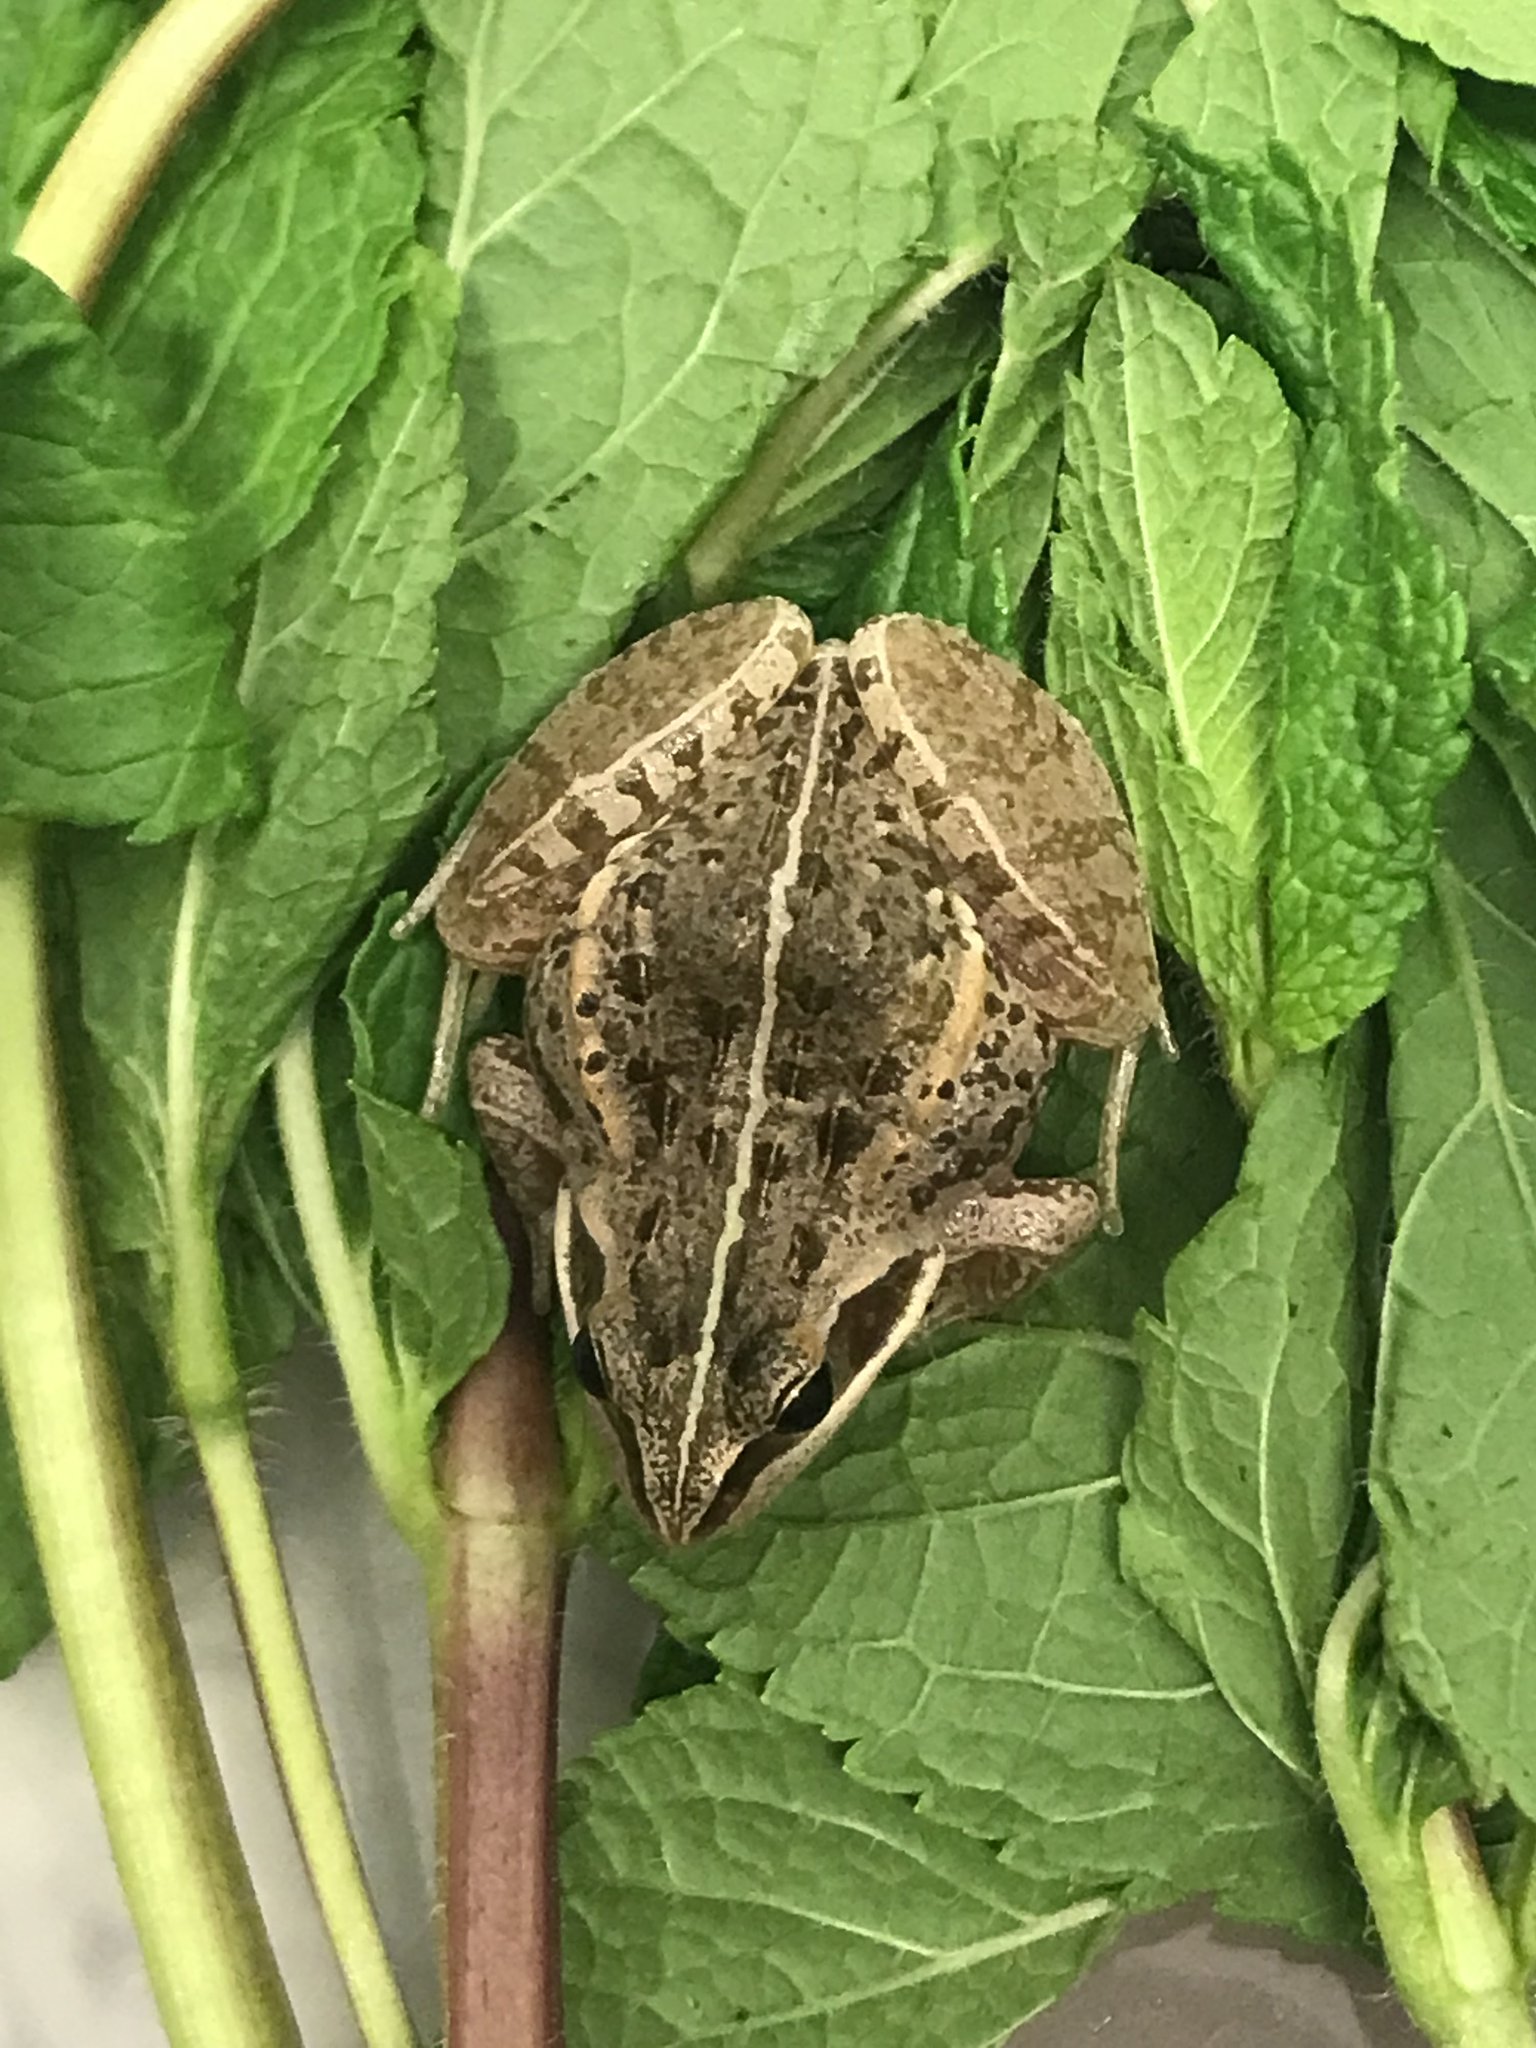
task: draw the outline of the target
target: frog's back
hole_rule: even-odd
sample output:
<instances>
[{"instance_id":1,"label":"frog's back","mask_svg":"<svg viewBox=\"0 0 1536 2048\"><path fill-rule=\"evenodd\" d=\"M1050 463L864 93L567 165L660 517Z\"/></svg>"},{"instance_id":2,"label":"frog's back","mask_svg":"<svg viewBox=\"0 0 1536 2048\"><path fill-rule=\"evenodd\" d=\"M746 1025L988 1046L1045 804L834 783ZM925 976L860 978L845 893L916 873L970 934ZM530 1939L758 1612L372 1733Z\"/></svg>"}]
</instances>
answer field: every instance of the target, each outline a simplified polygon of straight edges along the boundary
<instances>
[{"instance_id":1,"label":"frog's back","mask_svg":"<svg viewBox=\"0 0 1536 2048\"><path fill-rule=\"evenodd\" d=\"M778 1264L787 1294L806 1288L846 1219L887 1235L908 1228L945 1185L1006 1164L1022 1141L1051 1055L1002 986L966 908L946 886L913 798L866 719L842 648L821 648L786 692L657 828L618 850L535 980L531 1021L541 1065L592 1135L591 1170L627 1183L651 1241L707 1246L729 1233L737 1263L757 1248ZM703 1260L671 1277L680 1339L709 1276Z\"/></svg>"}]
</instances>

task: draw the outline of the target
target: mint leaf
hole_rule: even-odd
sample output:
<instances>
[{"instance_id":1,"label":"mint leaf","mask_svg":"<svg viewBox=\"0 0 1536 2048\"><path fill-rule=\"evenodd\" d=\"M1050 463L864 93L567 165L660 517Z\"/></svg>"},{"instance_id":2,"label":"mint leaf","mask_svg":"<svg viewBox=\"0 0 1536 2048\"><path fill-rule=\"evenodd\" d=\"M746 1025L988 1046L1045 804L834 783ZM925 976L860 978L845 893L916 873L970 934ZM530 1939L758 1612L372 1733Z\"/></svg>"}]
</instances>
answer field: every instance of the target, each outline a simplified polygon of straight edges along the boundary
<instances>
[{"instance_id":1,"label":"mint leaf","mask_svg":"<svg viewBox=\"0 0 1536 2048\"><path fill-rule=\"evenodd\" d=\"M1458 104L1453 88L1451 114L1447 119L1444 156L1451 169L1507 239L1526 252L1536 245L1536 138L1531 135L1526 93L1521 89L1472 78L1465 82L1465 95ZM1430 157L1432 169L1438 167L1438 158Z\"/></svg>"},{"instance_id":2,"label":"mint leaf","mask_svg":"<svg viewBox=\"0 0 1536 2048\"><path fill-rule=\"evenodd\" d=\"M1536 267L1508 244L1474 206L1458 198L1443 184L1431 186L1420 171L1406 168L1394 179L1383 231L1378 282L1396 330L1403 422L1437 457L1508 520L1529 546L1536 550Z\"/></svg>"},{"instance_id":3,"label":"mint leaf","mask_svg":"<svg viewBox=\"0 0 1536 2048\"><path fill-rule=\"evenodd\" d=\"M651 1707L636 1725L608 1737L572 1773L561 1847L568 2013L573 2044L623 2048L719 2044L759 2031L779 2048L859 2048L876 2039L943 2042L947 2048L987 2048L1067 1987L1118 1921L1114 1901L1099 1895L1070 1900L997 1863L988 1848L851 1779L828 1744L734 1685L720 1682Z\"/></svg>"},{"instance_id":4,"label":"mint leaf","mask_svg":"<svg viewBox=\"0 0 1536 2048\"><path fill-rule=\"evenodd\" d=\"M1406 41L1427 44L1443 62L1453 68L1479 72L1490 77L1536 83L1536 38L1532 37L1529 18L1519 0L1339 0L1349 14L1367 16L1386 25Z\"/></svg>"},{"instance_id":5,"label":"mint leaf","mask_svg":"<svg viewBox=\"0 0 1536 2048\"><path fill-rule=\"evenodd\" d=\"M420 161L403 111L418 87L417 66L400 54L416 18L406 0L303 0L265 31L219 93L223 118L198 121L160 179L102 293L97 322L109 350L155 428L174 476L199 514L201 543L212 577L230 580L296 525L333 459L336 425L381 361L389 305L407 281L401 261L420 194Z\"/></svg>"},{"instance_id":6,"label":"mint leaf","mask_svg":"<svg viewBox=\"0 0 1536 2048\"><path fill-rule=\"evenodd\" d=\"M973 393L964 394L951 422L938 436L918 477L891 515L878 553L834 626L851 630L867 618L903 611L919 612L960 627L997 652L1016 660L1015 617L1017 594L998 551L981 548L975 540L967 457L977 428L969 416L975 403Z\"/></svg>"},{"instance_id":7,"label":"mint leaf","mask_svg":"<svg viewBox=\"0 0 1536 2048\"><path fill-rule=\"evenodd\" d=\"M1365 1377L1367 1340L1356 1283L1357 1242L1344 1152L1356 1139L1363 1104L1351 1094L1353 1058L1344 1050L1326 1067L1319 1058L1292 1062L1277 1075L1255 1119L1237 1192L1168 1269L1164 1320L1145 1317L1136 1335L1144 1398L1124 1454L1128 1502L1121 1519L1121 1563L1131 1579L1205 1662L1235 1714L1301 1782L1317 1783L1310 1699L1316 1658L1328 1623L1356 1495L1355 1401Z\"/></svg>"},{"instance_id":8,"label":"mint leaf","mask_svg":"<svg viewBox=\"0 0 1536 2048\"><path fill-rule=\"evenodd\" d=\"M1522 1512L1536 1423L1531 1334L1536 1322L1536 1028L1530 997L1536 942L1531 877L1536 870L1536 734L1514 719L1490 718L1489 739L1448 795L1432 908L1413 932L1390 1003L1395 1049L1390 1088L1398 1228L1387 1278L1370 1486L1382 1528L1389 1640L1414 1693L1452 1734L1484 1785L1506 1785L1525 1811L1536 1810L1536 1656L1526 1597L1536 1563L1530 1519Z\"/></svg>"},{"instance_id":9,"label":"mint leaf","mask_svg":"<svg viewBox=\"0 0 1536 2048\"><path fill-rule=\"evenodd\" d=\"M1403 453L1390 428L1390 339L1382 333L1365 392L1342 420L1320 422L1307 451L1284 604L1285 676L1275 760L1281 822L1271 901L1273 1013L1280 1036L1299 1050L1325 1044L1384 991L1398 958L1400 929L1421 905L1433 845L1433 801L1465 756L1460 724L1471 682L1463 662L1465 619L1441 556L1402 495Z\"/></svg>"},{"instance_id":10,"label":"mint leaf","mask_svg":"<svg viewBox=\"0 0 1536 2048\"><path fill-rule=\"evenodd\" d=\"M1439 170L1449 132L1455 121L1457 106L1457 78L1423 46L1407 45L1400 47L1399 101L1402 124L1434 172Z\"/></svg>"},{"instance_id":11,"label":"mint leaf","mask_svg":"<svg viewBox=\"0 0 1536 2048\"><path fill-rule=\"evenodd\" d=\"M1342 14L1334 0L1226 0L1205 13L1156 82L1148 109L1156 129L1176 132L1184 146L1219 162L1261 161L1269 144L1279 144L1303 167L1312 190L1327 209L1343 217L1357 265L1368 271L1379 229L1398 122L1398 54L1389 37Z\"/></svg>"},{"instance_id":12,"label":"mint leaf","mask_svg":"<svg viewBox=\"0 0 1536 2048\"><path fill-rule=\"evenodd\" d=\"M377 384L344 425L333 474L303 525L262 562L245 647L242 692L257 737L266 796L262 816L130 862L101 841L81 844L72 863L81 948L81 1012L93 1045L90 1171L94 1211L112 1246L164 1254L164 1157L173 1113L194 1117L202 1172L218 1186L261 1073L308 990L431 802L442 776L427 691L434 660L433 595L451 563L451 532L463 489L456 459L457 407L447 388L456 293L439 266L423 253L413 294L394 309L391 351Z\"/></svg>"},{"instance_id":13,"label":"mint leaf","mask_svg":"<svg viewBox=\"0 0 1536 2048\"><path fill-rule=\"evenodd\" d=\"M0 812L96 825L134 823L141 838L161 838L227 812L247 792L244 738L238 707L222 671L230 638L214 607L221 593L207 578L197 530L166 473L154 436L96 337L54 285L13 257L0 259L0 382L5 390L0 482L7 643L0 672Z\"/></svg>"},{"instance_id":14,"label":"mint leaf","mask_svg":"<svg viewBox=\"0 0 1536 2048\"><path fill-rule=\"evenodd\" d=\"M1205 241L1246 300L1249 314L1310 427L1283 603L1283 651L1273 758L1275 823L1269 895L1269 1034L1275 1043L1303 1051L1326 1043L1383 992L1395 965L1401 928L1423 901L1435 798L1464 755L1459 726L1470 683L1463 662L1464 618L1443 561L1403 495L1390 323L1370 296L1360 264L1362 210L1376 186L1340 187L1316 130L1287 119L1259 120L1249 136L1221 134L1200 112L1191 128L1159 130L1173 175L1194 205ZM1159 83L1163 93L1198 39L1192 37Z\"/></svg>"},{"instance_id":15,"label":"mint leaf","mask_svg":"<svg viewBox=\"0 0 1536 2048\"><path fill-rule=\"evenodd\" d=\"M910 482L922 459L922 444L912 438L984 370L996 353L996 299L980 284L955 295L926 320L910 329L880 361L872 380L853 392L816 439L759 531L756 551L744 574L743 595L781 589L765 572L765 559L830 523L881 515Z\"/></svg>"},{"instance_id":16,"label":"mint leaf","mask_svg":"<svg viewBox=\"0 0 1536 2048\"><path fill-rule=\"evenodd\" d=\"M1149 173L1142 156L1112 136L1066 123L1042 123L1024 132L1008 193L1006 239L1009 269L1003 307L1001 349L971 450L969 478L978 548L999 551L1008 590L1015 605L1044 547L1055 496L1066 373L1075 360L1077 331L1088 313L1108 260L1120 247L1145 194Z\"/></svg>"},{"instance_id":17,"label":"mint leaf","mask_svg":"<svg viewBox=\"0 0 1536 2048\"><path fill-rule=\"evenodd\" d=\"M426 102L430 197L450 265L464 277L465 307L459 354L470 478L461 567L444 604L450 656L440 685L452 759L465 763L524 729L609 648L647 585L658 581L780 406L841 359L869 318L913 274L909 252L926 222L932 122L905 94L921 51L911 19L872 0L792 0L769 15L745 15L734 0L707 0L681 14L634 0L575 17L557 0L517 6L434 0L427 13L438 45Z\"/></svg>"},{"instance_id":18,"label":"mint leaf","mask_svg":"<svg viewBox=\"0 0 1536 2048\"><path fill-rule=\"evenodd\" d=\"M927 101L954 142L1007 136L1021 124L1045 121L1092 122L1105 99L1140 11L1135 0L1106 0L1106 4L1086 10L1071 0L1044 0L1024 10L1006 0L962 0L943 9L911 88Z\"/></svg>"},{"instance_id":19,"label":"mint leaf","mask_svg":"<svg viewBox=\"0 0 1536 2048\"><path fill-rule=\"evenodd\" d=\"M1297 1783L1226 1707L1209 1673L1118 1572L1120 1456L1139 1398L1129 1342L1095 1320L1092 1284L1073 1294L1071 1269L1020 1308L1018 1322L950 1333L916 1346L883 1378L823 1456L748 1528L697 1550L654 1556L638 1575L678 1635L703 1640L727 1668L766 1676L767 1704L850 1745L844 1765L859 1783L919 1797L923 1814L1001 1844L1004 1863L1050 1885L1125 1887L1132 1906L1210 1888L1228 1910L1317 1930L1352 1928L1356 1910L1317 1795ZM1235 1119L1217 1090L1192 1089L1180 1069L1148 1064L1131 1122L1146 1140L1126 1157L1126 1236L1111 1248L1155 1307L1166 1238L1156 1217L1197 1102L1208 1104L1212 1139L1225 1152ZM1059 1126L1048 1142L1074 1142Z\"/></svg>"},{"instance_id":20,"label":"mint leaf","mask_svg":"<svg viewBox=\"0 0 1536 2048\"><path fill-rule=\"evenodd\" d=\"M1137 113L1138 104L1151 89L1192 27L1191 14L1181 0L1140 0L1098 116L1102 126L1133 141L1140 140Z\"/></svg>"},{"instance_id":21,"label":"mint leaf","mask_svg":"<svg viewBox=\"0 0 1536 2048\"><path fill-rule=\"evenodd\" d=\"M1115 1562L1121 1444L1136 1407L1135 1373L1091 1333L1031 1327L997 1330L878 1386L827 1457L739 1538L647 1566L639 1580L679 1633L699 1635L726 1667L767 1675L767 1703L849 1745L844 1766L862 1784L920 1797L922 1813L1003 1845L1003 1862L1047 1883L1122 1887L1134 1907L1211 1889L1227 1909L1312 1930L1349 1924L1348 1884L1329 1851L1326 1812L1228 1710L1205 1668L1119 1575Z\"/></svg>"},{"instance_id":22,"label":"mint leaf","mask_svg":"<svg viewBox=\"0 0 1536 2048\"><path fill-rule=\"evenodd\" d=\"M1476 666L1483 667L1487 642L1505 616L1536 594L1536 555L1508 520L1417 441L1409 439L1403 480L1405 497L1445 557L1450 581L1466 605L1469 642Z\"/></svg>"},{"instance_id":23,"label":"mint leaf","mask_svg":"<svg viewBox=\"0 0 1536 2048\"><path fill-rule=\"evenodd\" d=\"M1054 607L1046 668L1052 687L1107 743L1127 795L1153 884L1154 914L1200 971L1235 1049L1260 1018L1265 1000L1258 900L1267 852L1269 762L1280 651L1272 611L1295 490L1295 429L1273 374L1259 356L1236 338L1219 347L1210 318L1174 286L1122 263L1114 268L1090 323L1081 376L1069 384L1061 537L1053 555Z\"/></svg>"},{"instance_id":24,"label":"mint leaf","mask_svg":"<svg viewBox=\"0 0 1536 2048\"><path fill-rule=\"evenodd\" d=\"M406 901L398 896L384 902L347 975L345 998L355 1054L352 1087L368 1196L366 1233L374 1254L406 1425L425 1446L437 1405L488 1347L505 1319L508 1288L507 1259L493 1221L480 1152L420 1116L444 974L441 949L429 932L403 944L391 939L390 927ZM356 1248L359 1258L369 1255L367 1241Z\"/></svg>"}]
</instances>

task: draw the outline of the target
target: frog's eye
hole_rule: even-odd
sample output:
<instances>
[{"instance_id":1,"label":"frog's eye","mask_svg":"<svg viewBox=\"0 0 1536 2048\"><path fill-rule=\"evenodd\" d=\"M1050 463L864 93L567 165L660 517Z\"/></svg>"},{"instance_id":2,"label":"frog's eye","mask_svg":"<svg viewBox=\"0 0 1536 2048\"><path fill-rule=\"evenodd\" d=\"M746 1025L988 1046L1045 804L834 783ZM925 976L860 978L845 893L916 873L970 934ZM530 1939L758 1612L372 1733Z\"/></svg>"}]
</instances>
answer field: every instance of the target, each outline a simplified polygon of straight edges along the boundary
<instances>
[{"instance_id":1,"label":"frog's eye","mask_svg":"<svg viewBox=\"0 0 1536 2048\"><path fill-rule=\"evenodd\" d=\"M609 1398L609 1391L600 1350L589 1330L584 1327L577 1332L571 1346L571 1365L576 1378L585 1391L596 1399L605 1400Z\"/></svg>"},{"instance_id":2,"label":"frog's eye","mask_svg":"<svg viewBox=\"0 0 1536 2048\"><path fill-rule=\"evenodd\" d=\"M773 1421L775 1429L787 1434L804 1434L825 1419L832 1405L834 1389L831 1367L825 1360L780 1406Z\"/></svg>"}]
</instances>

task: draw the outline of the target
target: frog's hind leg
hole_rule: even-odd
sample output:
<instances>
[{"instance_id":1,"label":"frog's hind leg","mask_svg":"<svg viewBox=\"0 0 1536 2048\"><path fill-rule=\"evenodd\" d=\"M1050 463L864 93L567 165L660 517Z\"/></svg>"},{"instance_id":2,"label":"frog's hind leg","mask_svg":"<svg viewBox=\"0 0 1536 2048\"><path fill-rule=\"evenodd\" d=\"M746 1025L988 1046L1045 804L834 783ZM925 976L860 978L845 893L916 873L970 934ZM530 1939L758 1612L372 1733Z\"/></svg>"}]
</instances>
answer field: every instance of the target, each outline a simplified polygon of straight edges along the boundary
<instances>
[{"instance_id":1,"label":"frog's hind leg","mask_svg":"<svg viewBox=\"0 0 1536 2048\"><path fill-rule=\"evenodd\" d=\"M1027 989L1033 1008L1057 1038L1117 1049L1162 1024L1161 991L1136 847L1109 775L1078 722L1015 667L956 629L908 613L871 621L849 645L856 686L873 730L890 749L893 769L907 781L949 885L969 904L993 956Z\"/></svg>"}]
</instances>

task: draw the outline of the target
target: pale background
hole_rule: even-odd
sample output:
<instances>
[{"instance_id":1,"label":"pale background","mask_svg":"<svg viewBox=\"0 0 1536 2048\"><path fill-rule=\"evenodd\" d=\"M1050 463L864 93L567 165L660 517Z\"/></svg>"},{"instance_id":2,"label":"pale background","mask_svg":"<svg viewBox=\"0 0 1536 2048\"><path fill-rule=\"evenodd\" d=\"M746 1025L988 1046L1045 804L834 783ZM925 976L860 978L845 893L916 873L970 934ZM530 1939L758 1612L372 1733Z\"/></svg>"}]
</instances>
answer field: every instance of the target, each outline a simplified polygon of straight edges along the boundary
<instances>
[{"instance_id":1,"label":"pale background","mask_svg":"<svg viewBox=\"0 0 1536 2048\"><path fill-rule=\"evenodd\" d=\"M433 2011L429 1696L423 1608L414 1564L379 1510L357 1452L338 1383L326 1359L310 1351L284 1373L260 1442L302 1625L389 1943L414 2012ZM49 1644L0 1690L0 2048L165 2048L106 1849L60 1663ZM1017 2048L1407 2048L1419 2039L1366 1968L1338 1967L1183 1913L1143 1924L1072 1993L1022 2032ZM358 2038L315 1917L251 1697L209 1526L197 1500L186 1495L161 1514L180 1606L237 1816L308 2048L357 2048ZM648 1615L625 1585L583 1560L573 1582L566 1651L563 1739L572 1750L624 1715L649 1633Z\"/></svg>"}]
</instances>

